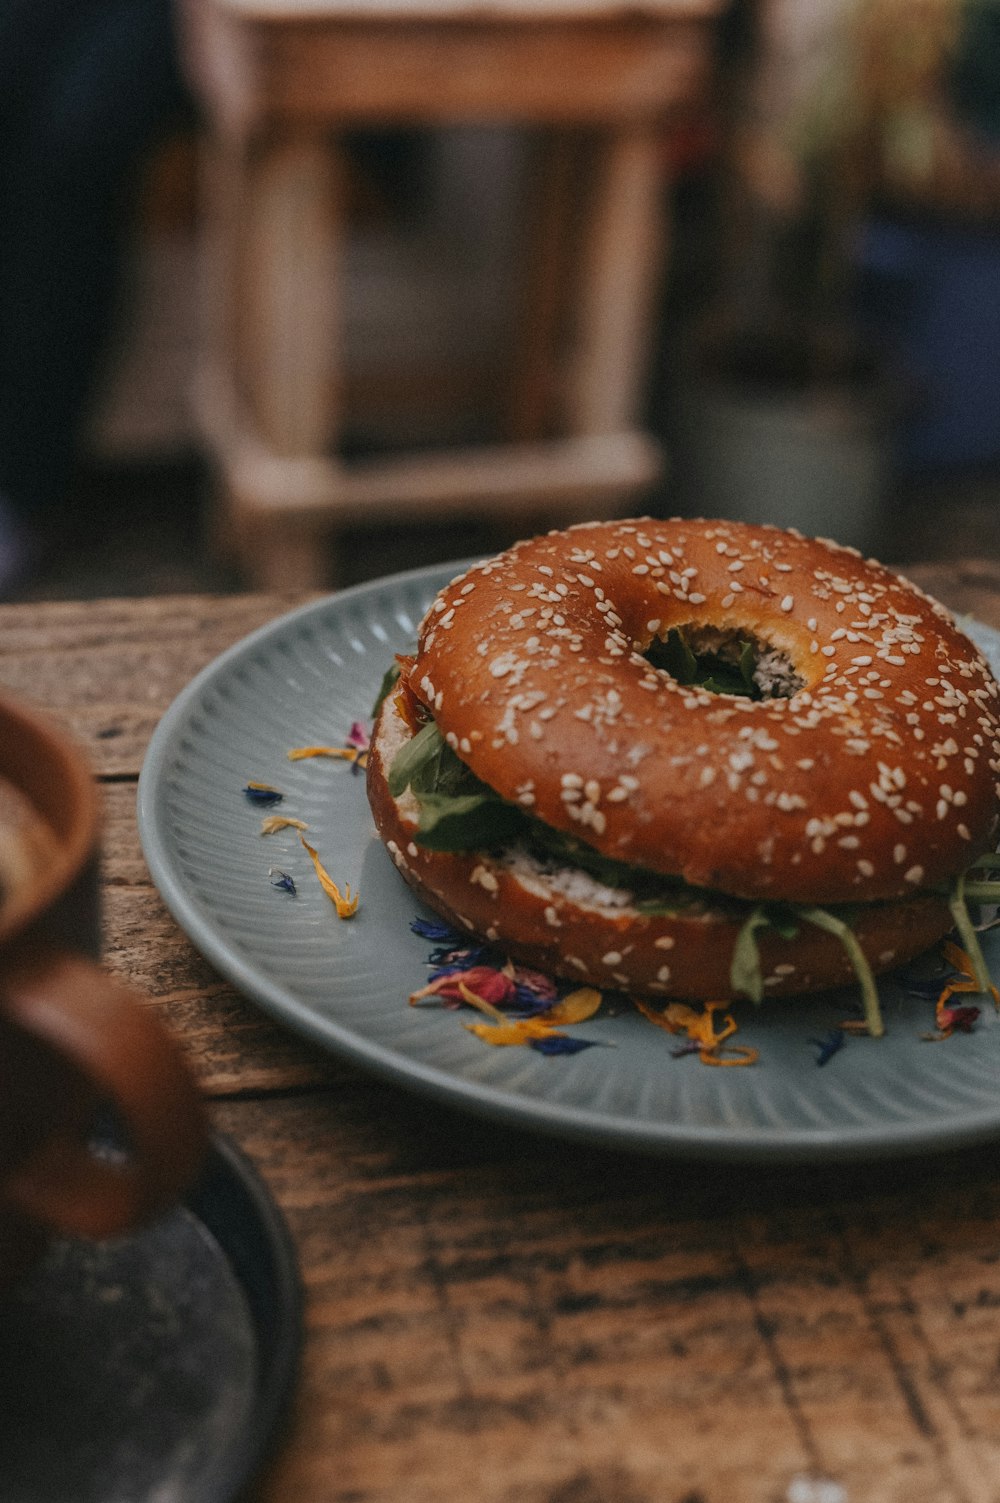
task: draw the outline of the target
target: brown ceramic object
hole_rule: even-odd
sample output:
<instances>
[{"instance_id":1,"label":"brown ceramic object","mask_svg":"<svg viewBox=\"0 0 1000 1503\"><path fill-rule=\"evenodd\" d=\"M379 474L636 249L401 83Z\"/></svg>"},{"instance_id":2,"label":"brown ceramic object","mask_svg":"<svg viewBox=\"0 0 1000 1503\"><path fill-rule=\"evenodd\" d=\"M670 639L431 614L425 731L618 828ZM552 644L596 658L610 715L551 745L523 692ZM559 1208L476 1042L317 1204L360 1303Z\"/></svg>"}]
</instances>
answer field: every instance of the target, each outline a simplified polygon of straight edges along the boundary
<instances>
[{"instance_id":1,"label":"brown ceramic object","mask_svg":"<svg viewBox=\"0 0 1000 1503\"><path fill-rule=\"evenodd\" d=\"M0 911L0 1286L33 1259L52 1232L100 1238L124 1232L170 1205L194 1177L206 1144L206 1119L200 1096L177 1046L143 1002L99 967L98 869L99 793L86 761L62 733L20 705L0 699L0 776L26 797L54 834L54 846L16 889L16 901ZM128 1145L123 1153L94 1153L91 1142L94 1125L110 1106Z\"/></svg>"}]
</instances>

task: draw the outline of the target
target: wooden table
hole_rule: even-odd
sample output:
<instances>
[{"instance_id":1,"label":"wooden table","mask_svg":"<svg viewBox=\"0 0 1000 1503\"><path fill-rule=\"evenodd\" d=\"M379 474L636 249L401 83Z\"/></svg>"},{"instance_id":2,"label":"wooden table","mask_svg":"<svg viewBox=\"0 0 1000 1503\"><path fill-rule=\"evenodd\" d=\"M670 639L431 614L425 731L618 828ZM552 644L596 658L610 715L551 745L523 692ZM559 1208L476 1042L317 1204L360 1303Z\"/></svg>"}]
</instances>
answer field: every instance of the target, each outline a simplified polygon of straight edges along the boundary
<instances>
[{"instance_id":1,"label":"wooden table","mask_svg":"<svg viewBox=\"0 0 1000 1503\"><path fill-rule=\"evenodd\" d=\"M724 1170L602 1153L484 1125L391 1088L297 1040L237 996L192 949L162 906L140 855L134 812L136 780L151 730L176 693L225 646L297 602L289 596L256 596L0 606L0 683L52 712L87 745L106 796L105 922L107 966L142 989L186 1046L221 1129L251 1155L284 1211L302 1259L307 1329L300 1388L275 1460L252 1494L256 1503L991 1503L1000 1498L1000 1185L996 1147L868 1169ZM1000 627L1000 564L977 562L910 572L942 598Z\"/></svg>"}]
</instances>

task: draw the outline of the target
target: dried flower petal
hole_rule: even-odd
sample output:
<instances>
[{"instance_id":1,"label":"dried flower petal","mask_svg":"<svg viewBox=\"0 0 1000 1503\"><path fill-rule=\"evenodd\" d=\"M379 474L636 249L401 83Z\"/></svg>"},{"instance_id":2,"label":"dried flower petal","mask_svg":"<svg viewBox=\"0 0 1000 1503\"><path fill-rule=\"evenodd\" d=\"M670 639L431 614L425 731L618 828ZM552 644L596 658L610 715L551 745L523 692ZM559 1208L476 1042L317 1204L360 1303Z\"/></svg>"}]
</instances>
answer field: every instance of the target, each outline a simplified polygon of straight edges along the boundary
<instances>
[{"instance_id":1,"label":"dried flower petal","mask_svg":"<svg viewBox=\"0 0 1000 1503\"><path fill-rule=\"evenodd\" d=\"M954 1032L971 1033L980 1015L979 1007L950 1005L952 996L959 994L976 994L980 992L975 963L965 950L949 940L941 944L944 957L964 979L959 981L953 977L947 981L936 1000L935 1009L936 1032L920 1035L927 1041L942 1041L952 1036ZM989 990L996 1006L1000 1006L1000 992L991 984Z\"/></svg>"},{"instance_id":2,"label":"dried flower petal","mask_svg":"<svg viewBox=\"0 0 1000 1503\"><path fill-rule=\"evenodd\" d=\"M325 869L316 850L300 835L301 842L312 861L323 890L333 903L339 918L346 919L354 916L359 906L359 895L352 896L349 885L345 885L343 894Z\"/></svg>"},{"instance_id":3,"label":"dried flower petal","mask_svg":"<svg viewBox=\"0 0 1000 1503\"><path fill-rule=\"evenodd\" d=\"M528 1046L538 1052L548 1056L571 1055L598 1045L598 1041L585 1039L574 1038L561 1033L554 1033L546 1038L532 1039Z\"/></svg>"},{"instance_id":4,"label":"dried flower petal","mask_svg":"<svg viewBox=\"0 0 1000 1503\"><path fill-rule=\"evenodd\" d=\"M498 1024L465 1024L466 1029L489 1044L499 1046L509 1046L522 1045L533 1041L546 1040L559 1036L539 1018L531 1018Z\"/></svg>"},{"instance_id":5,"label":"dried flower petal","mask_svg":"<svg viewBox=\"0 0 1000 1503\"><path fill-rule=\"evenodd\" d=\"M260 834L264 836L269 836L287 828L292 828L302 831L308 829L308 825L302 820L288 816L270 815L262 821Z\"/></svg>"},{"instance_id":6,"label":"dried flower petal","mask_svg":"<svg viewBox=\"0 0 1000 1503\"><path fill-rule=\"evenodd\" d=\"M250 781L245 785L243 792L251 802L267 805L281 802L284 796L282 792L269 785L260 782Z\"/></svg>"},{"instance_id":7,"label":"dried flower petal","mask_svg":"<svg viewBox=\"0 0 1000 1503\"><path fill-rule=\"evenodd\" d=\"M821 1039L810 1039L809 1042L815 1046L817 1051L815 1063L820 1067L826 1065L829 1061L844 1045L846 1041L846 1036L843 1028L839 1027L832 1030Z\"/></svg>"},{"instance_id":8,"label":"dried flower petal","mask_svg":"<svg viewBox=\"0 0 1000 1503\"><path fill-rule=\"evenodd\" d=\"M275 868L270 868L268 874L271 881L271 885L289 893L294 896L297 891L296 885L291 875Z\"/></svg>"},{"instance_id":9,"label":"dried flower petal","mask_svg":"<svg viewBox=\"0 0 1000 1503\"><path fill-rule=\"evenodd\" d=\"M353 721L343 746L313 745L295 748L287 752L288 759L293 761L321 757L345 760L353 764L353 771L359 771L366 767L370 743L369 731L362 721Z\"/></svg>"},{"instance_id":10,"label":"dried flower petal","mask_svg":"<svg viewBox=\"0 0 1000 1503\"><path fill-rule=\"evenodd\" d=\"M634 1002L639 1011L653 1023L671 1033L684 1033L691 1042L697 1045L700 1063L713 1066L742 1066L754 1064L759 1057L759 1051L751 1046L741 1045L722 1046L738 1030L735 1020L729 1012L724 1017L722 1031L715 1033L715 1013L730 1005L725 1001L706 1001L702 1012L698 1012L688 1004L676 1002L669 1004L661 1013L639 997Z\"/></svg>"},{"instance_id":11,"label":"dried flower petal","mask_svg":"<svg viewBox=\"0 0 1000 1503\"><path fill-rule=\"evenodd\" d=\"M479 966L473 966L442 973L411 995L409 999L412 1006L430 996L450 1000L467 1000L463 992L474 994L477 999L494 1007L510 1001L515 993L511 978L495 968Z\"/></svg>"},{"instance_id":12,"label":"dried flower petal","mask_svg":"<svg viewBox=\"0 0 1000 1503\"><path fill-rule=\"evenodd\" d=\"M980 987L976 986L976 970L973 960L962 948L950 941L945 941L942 946L943 955L967 980L968 985L952 984L952 991L978 991ZM996 1004L1000 1005L1000 992L995 985L990 985L989 990Z\"/></svg>"},{"instance_id":13,"label":"dried flower petal","mask_svg":"<svg viewBox=\"0 0 1000 1503\"><path fill-rule=\"evenodd\" d=\"M433 941L441 941L450 940L456 945L463 942L463 937L454 929L443 921L418 918L411 921L410 927L411 931L420 937Z\"/></svg>"},{"instance_id":14,"label":"dried flower petal","mask_svg":"<svg viewBox=\"0 0 1000 1503\"><path fill-rule=\"evenodd\" d=\"M344 760L352 764L353 770L365 768L367 760L367 750L351 746L336 747L328 746L312 746L310 747L295 748L287 752L288 759L293 761L323 757Z\"/></svg>"},{"instance_id":15,"label":"dried flower petal","mask_svg":"<svg viewBox=\"0 0 1000 1503\"><path fill-rule=\"evenodd\" d=\"M584 1021L594 1015L601 1006L602 993L595 988L585 987L573 991L555 1003L543 1016L550 1025L561 1026L570 1025Z\"/></svg>"}]
</instances>

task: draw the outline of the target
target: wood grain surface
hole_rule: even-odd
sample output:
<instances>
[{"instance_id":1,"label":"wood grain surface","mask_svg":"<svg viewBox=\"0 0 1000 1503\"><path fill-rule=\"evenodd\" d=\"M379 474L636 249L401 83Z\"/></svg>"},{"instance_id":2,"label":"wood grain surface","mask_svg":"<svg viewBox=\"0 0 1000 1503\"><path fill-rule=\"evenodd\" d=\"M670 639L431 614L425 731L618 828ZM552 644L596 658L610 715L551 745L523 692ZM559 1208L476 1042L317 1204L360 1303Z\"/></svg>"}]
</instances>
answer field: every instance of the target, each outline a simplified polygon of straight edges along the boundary
<instances>
[{"instance_id":1,"label":"wood grain surface","mask_svg":"<svg viewBox=\"0 0 1000 1503\"><path fill-rule=\"evenodd\" d=\"M176 693L223 649L297 602L297 597L259 596L0 606L0 686L49 711L84 742L105 791L104 925L107 965L137 988L185 1046L219 1126L251 1156L285 1214L298 1252L306 1297L306 1338L300 1384L274 1458L251 1492L252 1503L1000 1503L1000 1184L996 1148L853 1169L722 1169L597 1152L498 1127L425 1103L315 1049L243 1001L189 945L163 907L142 860L134 818L136 783L149 733ZM953 607L1000 626L1000 564L975 561L908 572Z\"/></svg>"}]
</instances>

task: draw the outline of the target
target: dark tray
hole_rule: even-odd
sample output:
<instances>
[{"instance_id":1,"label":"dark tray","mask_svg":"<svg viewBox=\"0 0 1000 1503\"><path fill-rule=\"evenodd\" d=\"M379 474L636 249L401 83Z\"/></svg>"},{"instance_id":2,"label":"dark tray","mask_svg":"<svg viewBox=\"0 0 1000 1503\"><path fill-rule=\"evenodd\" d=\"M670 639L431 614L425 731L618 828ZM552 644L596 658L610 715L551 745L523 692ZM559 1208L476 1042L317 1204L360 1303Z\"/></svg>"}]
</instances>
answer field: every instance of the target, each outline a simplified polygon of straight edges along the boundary
<instances>
[{"instance_id":1,"label":"dark tray","mask_svg":"<svg viewBox=\"0 0 1000 1503\"><path fill-rule=\"evenodd\" d=\"M0 1303L0 1500L13 1503L225 1503L240 1494L274 1443L297 1373L301 1334L301 1297L293 1247L281 1216L255 1171L229 1140L215 1136L202 1178L182 1205L133 1237L97 1244L62 1240Z\"/></svg>"}]
</instances>

